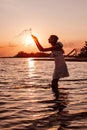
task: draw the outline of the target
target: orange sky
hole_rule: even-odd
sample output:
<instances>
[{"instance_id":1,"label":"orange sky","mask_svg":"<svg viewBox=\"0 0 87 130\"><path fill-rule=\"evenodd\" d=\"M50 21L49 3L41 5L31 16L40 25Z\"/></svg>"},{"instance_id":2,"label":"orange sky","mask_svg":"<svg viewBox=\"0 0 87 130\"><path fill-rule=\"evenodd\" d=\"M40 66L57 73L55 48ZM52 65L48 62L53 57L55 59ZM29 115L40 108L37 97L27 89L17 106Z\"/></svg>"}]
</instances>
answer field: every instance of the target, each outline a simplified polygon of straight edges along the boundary
<instances>
[{"instance_id":1,"label":"orange sky","mask_svg":"<svg viewBox=\"0 0 87 130\"><path fill-rule=\"evenodd\" d=\"M0 0L0 56L11 56L15 55L18 51L28 51L26 52L34 51L32 52L37 51L36 45L33 44L33 46L31 45L28 46L24 45L23 40L21 43L19 40L18 35L22 33L25 30L29 30L27 29L32 28L32 33L37 36L44 47L46 47L50 44L46 44L48 43L48 38L51 34L55 34L59 36L61 42L63 42L66 53L74 48L79 48L83 46L86 39L87 41L87 0L40 0ZM14 44L12 43L12 45L16 45L15 47L9 47L9 42L13 42L14 41L15 41Z\"/></svg>"}]
</instances>

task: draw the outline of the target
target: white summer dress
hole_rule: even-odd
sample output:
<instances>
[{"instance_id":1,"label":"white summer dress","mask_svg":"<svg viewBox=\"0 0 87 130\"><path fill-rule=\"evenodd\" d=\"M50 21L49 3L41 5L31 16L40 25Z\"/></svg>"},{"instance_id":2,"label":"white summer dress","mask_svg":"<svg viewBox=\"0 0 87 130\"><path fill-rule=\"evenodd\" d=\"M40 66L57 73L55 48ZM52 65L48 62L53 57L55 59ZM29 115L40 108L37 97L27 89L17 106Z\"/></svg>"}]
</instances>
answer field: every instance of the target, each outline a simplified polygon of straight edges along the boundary
<instances>
[{"instance_id":1,"label":"white summer dress","mask_svg":"<svg viewBox=\"0 0 87 130\"><path fill-rule=\"evenodd\" d=\"M66 63L65 62L64 55L63 57L63 52L61 51L57 51L53 50L52 53L53 58L54 56L55 63L55 67L53 75L53 79L63 78L64 77L68 77L69 75Z\"/></svg>"}]
</instances>

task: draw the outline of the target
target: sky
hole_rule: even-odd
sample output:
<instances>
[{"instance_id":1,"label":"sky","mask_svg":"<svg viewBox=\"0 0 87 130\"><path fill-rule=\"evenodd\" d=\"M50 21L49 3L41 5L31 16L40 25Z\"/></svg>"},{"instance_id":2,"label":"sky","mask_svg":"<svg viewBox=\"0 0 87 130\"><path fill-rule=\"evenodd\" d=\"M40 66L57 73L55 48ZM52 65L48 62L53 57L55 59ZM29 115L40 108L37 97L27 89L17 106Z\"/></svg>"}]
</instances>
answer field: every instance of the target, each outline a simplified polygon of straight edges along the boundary
<instances>
[{"instance_id":1,"label":"sky","mask_svg":"<svg viewBox=\"0 0 87 130\"><path fill-rule=\"evenodd\" d=\"M14 56L19 51L33 52L38 51L38 50L35 44L29 45L20 40L20 36L21 38L25 33L26 32L30 32L28 31L31 27L32 29L32 34L36 35L38 38L40 42L44 47L48 47L49 46L48 41L49 35L54 34L58 36L60 41L63 42L66 53L67 53L74 48L78 48L82 47L87 39L87 0L0 0L0 56Z\"/></svg>"}]
</instances>

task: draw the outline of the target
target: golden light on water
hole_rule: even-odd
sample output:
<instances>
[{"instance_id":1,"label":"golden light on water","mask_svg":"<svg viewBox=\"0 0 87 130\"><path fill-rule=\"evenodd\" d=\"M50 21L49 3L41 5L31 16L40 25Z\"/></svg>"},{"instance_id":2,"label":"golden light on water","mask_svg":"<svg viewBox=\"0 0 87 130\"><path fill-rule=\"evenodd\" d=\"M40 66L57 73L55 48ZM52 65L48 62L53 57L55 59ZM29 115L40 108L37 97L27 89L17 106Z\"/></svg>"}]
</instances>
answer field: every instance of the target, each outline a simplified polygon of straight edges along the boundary
<instances>
[{"instance_id":1,"label":"golden light on water","mask_svg":"<svg viewBox=\"0 0 87 130\"><path fill-rule=\"evenodd\" d=\"M29 60L28 58L28 63L29 73L29 77L32 77L34 75L35 67L35 63L33 59L31 57Z\"/></svg>"},{"instance_id":2,"label":"golden light on water","mask_svg":"<svg viewBox=\"0 0 87 130\"><path fill-rule=\"evenodd\" d=\"M28 64L29 68L35 68L35 66L33 58L29 58L28 60Z\"/></svg>"}]
</instances>

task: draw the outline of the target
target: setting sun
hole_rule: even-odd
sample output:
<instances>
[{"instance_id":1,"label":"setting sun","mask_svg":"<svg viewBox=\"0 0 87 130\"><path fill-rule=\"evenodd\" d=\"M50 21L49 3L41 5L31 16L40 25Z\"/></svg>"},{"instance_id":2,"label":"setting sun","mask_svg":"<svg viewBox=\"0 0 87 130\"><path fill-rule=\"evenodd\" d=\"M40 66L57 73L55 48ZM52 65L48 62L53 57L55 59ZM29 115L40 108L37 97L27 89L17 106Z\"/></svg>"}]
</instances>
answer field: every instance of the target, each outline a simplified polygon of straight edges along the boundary
<instances>
[{"instance_id":1,"label":"setting sun","mask_svg":"<svg viewBox=\"0 0 87 130\"><path fill-rule=\"evenodd\" d=\"M22 42L25 44L23 45L28 45L26 46L33 44L34 44L34 42L31 36L32 35L25 34L23 37Z\"/></svg>"}]
</instances>

